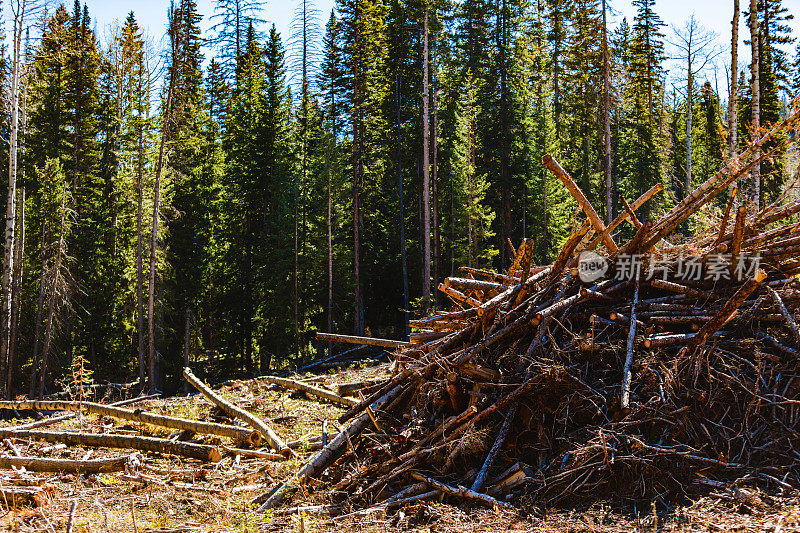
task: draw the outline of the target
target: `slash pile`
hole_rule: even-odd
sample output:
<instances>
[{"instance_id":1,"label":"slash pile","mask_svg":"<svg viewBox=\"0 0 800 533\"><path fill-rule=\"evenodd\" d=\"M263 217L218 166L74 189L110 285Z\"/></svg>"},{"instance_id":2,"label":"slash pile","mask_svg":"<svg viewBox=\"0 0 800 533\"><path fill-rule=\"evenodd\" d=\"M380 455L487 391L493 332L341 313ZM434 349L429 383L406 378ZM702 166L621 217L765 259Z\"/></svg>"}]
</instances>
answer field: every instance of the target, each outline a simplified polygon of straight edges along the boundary
<instances>
[{"instance_id":1,"label":"slash pile","mask_svg":"<svg viewBox=\"0 0 800 533\"><path fill-rule=\"evenodd\" d=\"M736 206L733 190L724 209L715 212L708 203L772 154L759 150L764 143L798 124L797 112L769 132L655 222L640 222L634 212L662 189L654 186L607 228L574 182L550 155L542 161L562 181L586 214L586 223L574 230L552 265L532 266L532 243L526 241L517 249L511 268L502 274L463 267L464 277L447 279L439 288L456 302L455 309L412 322L412 344L397 352L394 377L363 390L365 398L339 419L350 424L292 479L266 497L262 510L277 505L297 486L320 478L324 470L337 496L357 506L390 506L438 496L501 507L525 497L543 507L608 496L628 501L677 498L698 488L718 486L742 478L787 490L800 487L800 433L800 332L794 320L800 310L800 224L796 222L800 202L784 198L754 213L751 205ZM701 229L678 244L675 230L694 215ZM626 220L635 228L635 236L625 244L616 244L614 230ZM604 276L586 283L586 275L603 271L586 269L586 260L611 266ZM686 280L686 259L691 256L701 274ZM642 263L624 276L632 257Z\"/></svg>"}]
</instances>

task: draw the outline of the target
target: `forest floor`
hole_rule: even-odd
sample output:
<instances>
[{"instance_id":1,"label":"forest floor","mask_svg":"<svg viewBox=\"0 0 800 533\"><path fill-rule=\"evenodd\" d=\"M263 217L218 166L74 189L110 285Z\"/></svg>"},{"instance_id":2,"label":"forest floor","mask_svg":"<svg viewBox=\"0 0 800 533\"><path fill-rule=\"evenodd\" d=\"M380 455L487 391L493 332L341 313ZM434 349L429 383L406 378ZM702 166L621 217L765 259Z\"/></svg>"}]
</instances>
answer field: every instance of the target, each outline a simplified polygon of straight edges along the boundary
<instances>
[{"instance_id":1,"label":"forest floor","mask_svg":"<svg viewBox=\"0 0 800 533\"><path fill-rule=\"evenodd\" d=\"M0 488L11 485L21 476L36 477L47 489L38 506L17 506L0 498L0 528L7 531L66 531L71 505L75 502L72 532L118 531L135 532L259 532L266 531L304 532L466 531L637 532L744 531L775 532L800 531L800 498L748 490L722 489L685 504L666 509L661 507L637 513L604 501L604 495L598 495L598 502L588 508L547 510L525 516L521 512L495 511L436 503L414 504L394 513L350 514L333 518L276 512L256 514L250 500L296 472L311 451L283 463L229 455L217 464L147 453L137 474L48 475L13 472L0 475ZM343 409L293 393L288 393L256 379L232 382L219 389L223 396L239 405L272 421L273 427L285 441L300 440L319 435L324 421L333 429ZM174 416L219 421L225 417L198 395L141 402L139 408ZM53 427L49 431L86 429L168 436L171 430L160 431L148 426L90 415L80 420L76 418ZM31 441L17 446L24 455L69 458L87 458L86 450ZM321 376L321 383L334 389L337 384L387 375L387 364ZM320 491L296 496L292 506L313 505L330 502L330 494ZM91 459L119 455L119 451L93 450Z\"/></svg>"}]
</instances>

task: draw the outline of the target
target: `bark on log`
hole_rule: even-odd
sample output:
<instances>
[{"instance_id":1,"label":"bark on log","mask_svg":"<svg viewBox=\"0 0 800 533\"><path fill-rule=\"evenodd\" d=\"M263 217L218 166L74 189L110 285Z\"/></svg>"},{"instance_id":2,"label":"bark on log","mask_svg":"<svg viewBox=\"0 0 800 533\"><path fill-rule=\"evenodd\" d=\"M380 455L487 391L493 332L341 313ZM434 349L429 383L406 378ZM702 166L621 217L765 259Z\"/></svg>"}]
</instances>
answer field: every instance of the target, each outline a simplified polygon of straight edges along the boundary
<instances>
[{"instance_id":1,"label":"bark on log","mask_svg":"<svg viewBox=\"0 0 800 533\"><path fill-rule=\"evenodd\" d=\"M26 424L8 427L4 428L10 430L28 430L48 426L77 417L77 413L70 413L65 415L47 418ZM150 399L158 398L161 394L151 394L153 395L142 396L109 404L111 406L117 407L131 404Z\"/></svg>"},{"instance_id":2,"label":"bark on log","mask_svg":"<svg viewBox=\"0 0 800 533\"><path fill-rule=\"evenodd\" d=\"M543 164L557 177L559 178L575 199L583 210L597 233L603 236L603 241L611 253L616 253L618 249L617 245L606 231L606 227L586 197L574 181L558 162L551 155L547 154L542 157Z\"/></svg>"},{"instance_id":3,"label":"bark on log","mask_svg":"<svg viewBox=\"0 0 800 533\"><path fill-rule=\"evenodd\" d=\"M65 444L69 446L83 446L141 450L192 458L207 462L218 462L221 458L221 453L216 447L212 446L148 437L128 435L98 434L67 432L20 431L0 429L0 438L30 439Z\"/></svg>"},{"instance_id":4,"label":"bark on log","mask_svg":"<svg viewBox=\"0 0 800 533\"><path fill-rule=\"evenodd\" d=\"M284 388L302 391L312 395L329 401L335 403L349 407L358 404L359 400L352 398L340 396L332 392L304 383L286 378L270 376L266 376L259 379L262 381L279 386Z\"/></svg>"},{"instance_id":5,"label":"bark on log","mask_svg":"<svg viewBox=\"0 0 800 533\"><path fill-rule=\"evenodd\" d=\"M633 299L631 306L631 314L629 330L627 342L627 352L626 359L623 370L623 378L621 398L621 409L628 409L630 405L630 392L632 377L632 366L635 349L635 341L637 321L636 316L636 307L639 299L640 281L638 276L635 281L635 287Z\"/></svg>"},{"instance_id":6,"label":"bark on log","mask_svg":"<svg viewBox=\"0 0 800 533\"><path fill-rule=\"evenodd\" d=\"M318 332L316 335L316 339L320 341L358 344L391 348L406 347L411 346L411 343L404 341L366 337L342 335L336 334Z\"/></svg>"},{"instance_id":7,"label":"bark on log","mask_svg":"<svg viewBox=\"0 0 800 533\"><path fill-rule=\"evenodd\" d=\"M720 226L717 239L713 243L712 247L715 247L721 243L726 232L731 210L735 202L737 192L738 188L734 185L731 189L728 201L725 209Z\"/></svg>"},{"instance_id":8,"label":"bark on log","mask_svg":"<svg viewBox=\"0 0 800 533\"><path fill-rule=\"evenodd\" d=\"M84 460L59 459L35 457L0 457L0 469L24 468L33 472L52 472L82 474L93 474L123 471L127 463L131 460L131 455L104 459Z\"/></svg>"},{"instance_id":9,"label":"bark on log","mask_svg":"<svg viewBox=\"0 0 800 533\"><path fill-rule=\"evenodd\" d=\"M237 442L246 443L253 446L258 446L261 441L261 436L257 431L235 426L191 420L155 414L139 410L134 410L90 402L60 401L0 401L0 408L13 409L49 410L58 411L78 411L82 408L91 413L126 420L144 423L156 426L187 431L200 434L214 435L229 438Z\"/></svg>"},{"instance_id":10,"label":"bark on log","mask_svg":"<svg viewBox=\"0 0 800 533\"><path fill-rule=\"evenodd\" d=\"M362 381L339 384L337 387L337 391L340 396L349 396L356 392L376 386L381 386L387 382L387 378L376 378Z\"/></svg>"},{"instance_id":11,"label":"bark on log","mask_svg":"<svg viewBox=\"0 0 800 533\"><path fill-rule=\"evenodd\" d=\"M187 366L183 372L185 379L202 393L208 400L231 416L247 422L252 427L260 432L270 446L280 453L288 457L293 455L293 451L285 445L285 444L263 420L236 406L224 399L213 391L193 374Z\"/></svg>"}]
</instances>

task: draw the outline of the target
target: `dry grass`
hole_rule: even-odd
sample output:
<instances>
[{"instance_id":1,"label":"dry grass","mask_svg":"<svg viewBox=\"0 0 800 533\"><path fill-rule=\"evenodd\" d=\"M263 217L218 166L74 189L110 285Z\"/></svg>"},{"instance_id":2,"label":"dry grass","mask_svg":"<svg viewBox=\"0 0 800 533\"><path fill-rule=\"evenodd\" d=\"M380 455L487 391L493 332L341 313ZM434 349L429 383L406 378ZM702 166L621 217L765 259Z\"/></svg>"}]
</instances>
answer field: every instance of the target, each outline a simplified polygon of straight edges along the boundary
<instances>
[{"instance_id":1,"label":"dry grass","mask_svg":"<svg viewBox=\"0 0 800 533\"><path fill-rule=\"evenodd\" d=\"M190 531L205 532L264 532L268 531L311 532L460 531L648 532L663 531L800 531L800 499L768 495L749 489L721 490L690 505L638 514L598 504L588 509L565 511L532 509L528 517L516 512L499 512L457 507L438 502L410 506L387 516L381 512L359 513L333 518L301 514L254 514L250 500L297 470L309 452L288 462L270 462L257 459L226 457L218 464L203 464L197 461L146 453L139 472L143 481L133 481L115 473L85 476L5 472L0 477L2 487L25 481L45 484L48 496L40 507L18 507L0 499L0 529L12 531L65 531L71 502L77 501L73 532L117 531L122 532ZM323 422L327 419L331 433L337 431L336 419L343 409L254 381L228 383L222 390L225 397L271 421L275 430L287 441L319 436ZM141 408L200 420L226 420L199 396L144 402ZM74 458L111 456L127 452L116 450L86 450L36 442L16 442L23 455ZM83 419L84 429L95 431L135 432L164 437L171 431L92 416ZM326 375L322 384L334 390L338 383L367 379L387 373L386 365ZM330 494L319 491L296 496L293 505L309 505L330 502ZM79 429L77 417L51 429Z\"/></svg>"}]
</instances>

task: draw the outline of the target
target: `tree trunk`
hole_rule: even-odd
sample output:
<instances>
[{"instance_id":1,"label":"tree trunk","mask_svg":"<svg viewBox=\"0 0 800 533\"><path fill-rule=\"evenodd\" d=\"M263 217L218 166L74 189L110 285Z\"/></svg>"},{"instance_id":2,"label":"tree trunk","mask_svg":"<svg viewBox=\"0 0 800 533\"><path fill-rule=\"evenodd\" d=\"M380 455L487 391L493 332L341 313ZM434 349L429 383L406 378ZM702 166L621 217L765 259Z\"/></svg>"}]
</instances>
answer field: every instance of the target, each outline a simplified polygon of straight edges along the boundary
<instances>
[{"instance_id":1,"label":"tree trunk","mask_svg":"<svg viewBox=\"0 0 800 533\"><path fill-rule=\"evenodd\" d=\"M361 224L360 200L361 172L362 168L361 163L361 108L360 104L361 92L361 76L359 59L356 54L353 64L353 105L352 118L353 138L352 142L353 190L353 209L354 243L353 253L354 261L354 329L355 335L364 335L364 308L361 281L360 263L361 259L361 238L360 234ZM355 35L356 50L360 49L361 44L360 21L357 20ZM360 18L357 7L356 18Z\"/></svg>"},{"instance_id":2,"label":"tree trunk","mask_svg":"<svg viewBox=\"0 0 800 533\"><path fill-rule=\"evenodd\" d=\"M685 181L686 187L686 195L692 191L692 131L693 115L692 111L693 103L693 78L691 70L691 33L690 35L688 61L687 93L686 128L686 155L685 153L686 175Z\"/></svg>"},{"instance_id":3,"label":"tree trunk","mask_svg":"<svg viewBox=\"0 0 800 533\"><path fill-rule=\"evenodd\" d=\"M167 98L164 110L162 129L154 186L154 192L149 273L148 297L148 383L150 392L155 392L157 388L157 362L156 358L154 314L155 296L156 255L158 240L159 221L160 217L161 180L164 163L164 156L167 131L171 108L174 79L174 65L171 69Z\"/></svg>"},{"instance_id":4,"label":"tree trunk","mask_svg":"<svg viewBox=\"0 0 800 533\"><path fill-rule=\"evenodd\" d=\"M23 184L19 192L19 225L20 229L19 238L15 241L14 264L12 287L11 314L11 325L8 352L8 361L6 391L8 398L15 397L17 340L18 335L21 301L21 288L24 271L23 259L26 233L25 228L25 188Z\"/></svg>"},{"instance_id":5,"label":"tree trunk","mask_svg":"<svg viewBox=\"0 0 800 533\"><path fill-rule=\"evenodd\" d=\"M185 312L185 323L184 346L184 366L185 368L190 366L190 333L191 311L188 307ZM187 393L191 390L190 389L189 385L186 381L184 384L184 392Z\"/></svg>"},{"instance_id":6,"label":"tree trunk","mask_svg":"<svg viewBox=\"0 0 800 533\"><path fill-rule=\"evenodd\" d=\"M510 141L510 130L509 123L511 119L508 91L508 44L509 40L508 31L509 17L506 0L502 0L498 18L499 25L498 36L498 45L500 60L499 70L500 80L500 110L501 132L500 171L501 196L502 204L500 246L500 269L504 271L507 267L508 254L502 251L507 249L511 234L511 210Z\"/></svg>"},{"instance_id":7,"label":"tree trunk","mask_svg":"<svg viewBox=\"0 0 800 533\"><path fill-rule=\"evenodd\" d=\"M144 125L139 127L138 144L138 156L136 189L137 197L137 221L136 281L137 319L137 352L139 367L139 374L140 386L144 389L147 377L147 365L145 353L144 308L143 286L144 282L143 261L143 194L144 186L143 179L144 157Z\"/></svg>"},{"instance_id":8,"label":"tree trunk","mask_svg":"<svg viewBox=\"0 0 800 533\"><path fill-rule=\"evenodd\" d=\"M432 106L432 193L433 213L432 218L433 230L433 283L436 287L439 282L441 271L441 245L439 221L438 167L438 110L437 105L438 77L436 74L436 54L439 46L434 42L433 60L434 77L433 75ZM439 296L439 292L435 290L433 305L438 308Z\"/></svg>"},{"instance_id":9,"label":"tree trunk","mask_svg":"<svg viewBox=\"0 0 800 533\"><path fill-rule=\"evenodd\" d=\"M606 188L606 223L611 224L613 217L613 191L611 151L610 88L610 66L607 36L606 11L606 0L602 0L603 45L604 87L604 145L605 149L604 160L605 184Z\"/></svg>"},{"instance_id":10,"label":"tree trunk","mask_svg":"<svg viewBox=\"0 0 800 533\"><path fill-rule=\"evenodd\" d=\"M335 136L335 128L332 128L332 138L330 143L327 166L327 244L328 248L327 261L328 278L327 297L327 331L332 331L333 327L333 256L332 233L332 191L331 187L332 171L332 158L336 141ZM332 356L332 343L328 343L328 355Z\"/></svg>"},{"instance_id":11,"label":"tree trunk","mask_svg":"<svg viewBox=\"0 0 800 533\"><path fill-rule=\"evenodd\" d=\"M18 11L14 13L13 26L13 50L11 100L11 115L9 153L9 169L5 237L2 280L0 300L0 375L6 375L8 363L8 354L10 335L11 319L12 275L13 271L14 235L16 216L16 195L17 161L19 125L19 90L21 74L21 55L20 51L22 31L25 14L25 3L17 6Z\"/></svg>"},{"instance_id":12,"label":"tree trunk","mask_svg":"<svg viewBox=\"0 0 800 533\"><path fill-rule=\"evenodd\" d=\"M729 135L728 156L731 157L738 152L738 47L739 6L739 0L733 0L734 4L734 11L732 23L731 54L731 72L728 108Z\"/></svg>"},{"instance_id":13,"label":"tree trunk","mask_svg":"<svg viewBox=\"0 0 800 533\"><path fill-rule=\"evenodd\" d=\"M399 73L396 73L396 146L397 168L399 215L398 220L400 239L401 264L403 291L403 315L405 338L408 338L410 333L409 322L409 293L408 272L405 227L405 212L402 156L401 130L402 88L402 79Z\"/></svg>"},{"instance_id":14,"label":"tree trunk","mask_svg":"<svg viewBox=\"0 0 800 533\"><path fill-rule=\"evenodd\" d=\"M760 43L759 38L757 8L757 0L750 0L750 18L749 22L752 54L751 68L752 84L752 139L756 140L760 138L760 97L759 74L759 49ZM760 163L756 163L753 168L751 175L752 179L754 208L756 212L759 210L761 190ZM757 149L754 156L757 160L760 156L760 149Z\"/></svg>"},{"instance_id":15,"label":"tree trunk","mask_svg":"<svg viewBox=\"0 0 800 533\"><path fill-rule=\"evenodd\" d=\"M430 305L431 252L430 239L430 162L429 145L430 141L429 124L429 58L428 35L428 23L429 9L426 4L423 15L423 31L422 40L423 44L422 73L422 147L423 151L422 168L423 177L422 181L423 235L423 265L422 274L423 296L423 312L427 311Z\"/></svg>"},{"instance_id":16,"label":"tree trunk","mask_svg":"<svg viewBox=\"0 0 800 533\"><path fill-rule=\"evenodd\" d=\"M35 326L34 330L33 359L33 369L29 385L29 397L35 397L38 380L37 372L40 372L40 351L41 329L44 300L46 292L46 273L47 261L46 248L49 243L50 237L48 229L43 227L41 239L41 268L39 282L39 292L38 296Z\"/></svg>"}]
</instances>

